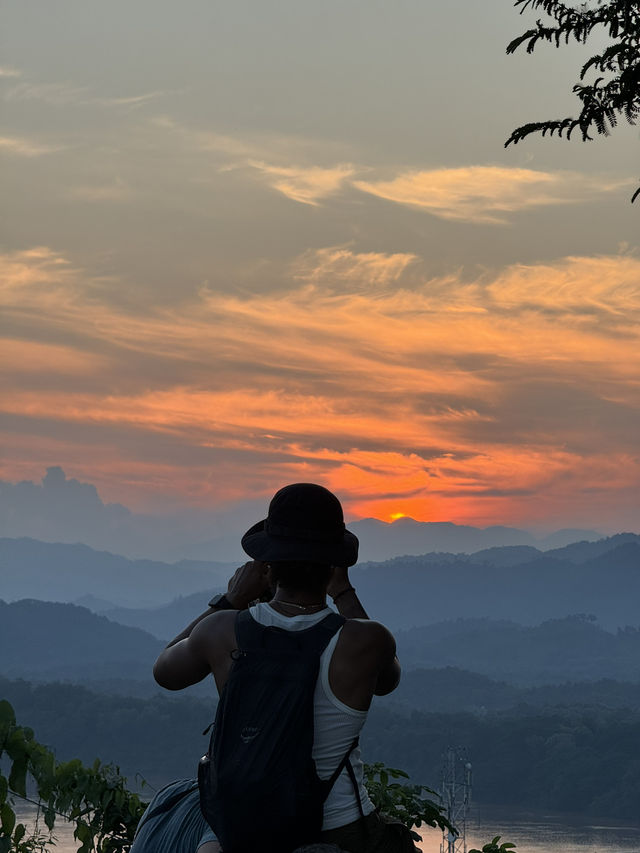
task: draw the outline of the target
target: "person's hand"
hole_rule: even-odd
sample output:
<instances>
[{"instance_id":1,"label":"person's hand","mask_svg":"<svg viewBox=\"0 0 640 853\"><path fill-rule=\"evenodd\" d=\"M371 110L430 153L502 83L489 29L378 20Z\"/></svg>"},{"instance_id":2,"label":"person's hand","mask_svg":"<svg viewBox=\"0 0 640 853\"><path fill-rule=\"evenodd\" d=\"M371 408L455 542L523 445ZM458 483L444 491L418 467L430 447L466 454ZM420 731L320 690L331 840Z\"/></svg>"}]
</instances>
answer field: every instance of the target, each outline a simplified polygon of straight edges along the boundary
<instances>
[{"instance_id":1,"label":"person's hand","mask_svg":"<svg viewBox=\"0 0 640 853\"><path fill-rule=\"evenodd\" d=\"M348 573L348 567L333 567L333 572L327 588L327 593L331 598L335 598L340 593L352 587Z\"/></svg>"},{"instance_id":2,"label":"person's hand","mask_svg":"<svg viewBox=\"0 0 640 853\"><path fill-rule=\"evenodd\" d=\"M244 609L253 601L263 596L269 589L269 571L267 563L259 561L249 561L238 568L228 583L226 598L235 609Z\"/></svg>"}]
</instances>

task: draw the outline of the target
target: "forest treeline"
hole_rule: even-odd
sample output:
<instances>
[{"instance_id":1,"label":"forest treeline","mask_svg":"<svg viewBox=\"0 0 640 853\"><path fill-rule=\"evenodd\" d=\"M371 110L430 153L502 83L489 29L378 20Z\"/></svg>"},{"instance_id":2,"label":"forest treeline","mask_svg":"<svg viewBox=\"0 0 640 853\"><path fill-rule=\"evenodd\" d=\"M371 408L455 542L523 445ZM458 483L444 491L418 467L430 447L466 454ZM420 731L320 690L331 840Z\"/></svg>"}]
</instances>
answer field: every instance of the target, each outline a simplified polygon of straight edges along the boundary
<instances>
[{"instance_id":1,"label":"forest treeline","mask_svg":"<svg viewBox=\"0 0 640 853\"><path fill-rule=\"evenodd\" d=\"M536 626L520 625L512 621L489 619L458 619L396 632L399 655L405 670L455 667L521 686L532 686L569 681L609 679L640 682L640 628L629 627L607 632L589 616L579 615L546 621ZM25 600L7 604L0 600L0 676L41 680L146 682L152 691L151 664L163 646L161 641L139 628L123 626L76 605Z\"/></svg>"},{"instance_id":2,"label":"forest treeline","mask_svg":"<svg viewBox=\"0 0 640 853\"><path fill-rule=\"evenodd\" d=\"M363 753L369 762L379 761L408 770L414 782L438 787L443 754L449 745L465 746L474 769L474 799L480 803L498 803L534 809L581 812L635 819L640 791L640 757L635 746L640 740L640 712L637 708L565 707L534 708L523 705L506 711L481 714L429 712L386 707L383 700L375 703L362 739ZM215 706L213 685L211 700L160 695L146 699L104 695L76 685L53 684L33 685L28 682L0 679L0 697L10 700L19 718L34 729L38 740L54 748L60 760L77 757L87 764L97 758L117 764L133 783L142 775L155 788L172 779L192 776L208 739L202 733L213 717Z\"/></svg>"},{"instance_id":3,"label":"forest treeline","mask_svg":"<svg viewBox=\"0 0 640 853\"><path fill-rule=\"evenodd\" d=\"M636 745L640 740L640 712L632 709L578 708L557 708L535 711L529 708L480 716L467 713L447 714L414 711L404 717L379 707L371 713L366 735L362 740L366 754L375 754L377 760L395 762L415 778L426 773L437 785L444 752L449 745L464 745L473 766L473 798L476 802L529 809L616 817L637 820L640 795L640 757Z\"/></svg>"},{"instance_id":4,"label":"forest treeline","mask_svg":"<svg viewBox=\"0 0 640 853\"><path fill-rule=\"evenodd\" d=\"M529 687L520 687L482 675L452 667L408 670L404 672L399 686L390 698L390 703L400 705L405 709L444 712L465 711L478 714L484 714L491 711L504 711L514 708L529 707L533 713L536 708L583 706L611 708L633 708L640 711L640 683L614 680L610 678L586 681L573 681Z\"/></svg>"},{"instance_id":5,"label":"forest treeline","mask_svg":"<svg viewBox=\"0 0 640 853\"><path fill-rule=\"evenodd\" d=\"M523 686L539 685L571 680L576 681L609 678L617 680L640 681L640 628L629 626L608 632L597 624L593 615L578 614L544 621L539 625L527 626L506 620L478 619L459 619L397 632L396 638L404 669L458 667Z\"/></svg>"}]
</instances>

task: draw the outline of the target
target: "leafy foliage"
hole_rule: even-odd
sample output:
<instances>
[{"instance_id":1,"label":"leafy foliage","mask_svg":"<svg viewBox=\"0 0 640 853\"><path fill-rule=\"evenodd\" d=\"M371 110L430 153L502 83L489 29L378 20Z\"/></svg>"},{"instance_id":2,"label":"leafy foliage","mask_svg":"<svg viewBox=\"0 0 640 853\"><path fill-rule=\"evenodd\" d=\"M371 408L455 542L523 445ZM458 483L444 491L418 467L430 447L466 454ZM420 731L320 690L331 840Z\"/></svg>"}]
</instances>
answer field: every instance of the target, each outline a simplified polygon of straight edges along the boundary
<instances>
[{"instance_id":1,"label":"leafy foliage","mask_svg":"<svg viewBox=\"0 0 640 853\"><path fill-rule=\"evenodd\" d=\"M61 763L56 761L52 751L35 741L32 729L17 725L13 707L4 699L0 704L0 758L6 755L12 763L8 779L0 773L0 853L32 853L45 850L55 842L53 834L56 817L61 816L75 823L74 837L80 842L79 853L126 853L130 848L137 825L147 804L126 789L126 779L120 775L118 768L95 761L89 769L76 759ZM421 837L412 829L423 824L456 832L437 803L424 795L436 793L425 786L396 781L409 778L406 772L376 764L365 766L366 784L375 805L410 828L416 841ZM28 834L25 825L17 822L11 795L26 798L28 777L35 782L44 822L49 832L43 832L38 825L33 833Z\"/></svg>"},{"instance_id":2,"label":"leafy foliage","mask_svg":"<svg viewBox=\"0 0 640 853\"><path fill-rule=\"evenodd\" d=\"M492 841L484 845L481 850L475 849L471 849L468 853L503 853L516 847L514 843L505 842L499 845L501 836L495 836Z\"/></svg>"},{"instance_id":3,"label":"leafy foliage","mask_svg":"<svg viewBox=\"0 0 640 853\"><path fill-rule=\"evenodd\" d=\"M383 812L405 824L411 831L414 840L419 841L421 836L412 829L423 824L457 833L444 814L441 806L424 795L431 794L437 796L436 792L426 786L409 784L395 780L409 778L407 773L401 770L386 767L380 762L365 765L365 783L370 796L375 805Z\"/></svg>"},{"instance_id":4,"label":"leafy foliage","mask_svg":"<svg viewBox=\"0 0 640 853\"><path fill-rule=\"evenodd\" d=\"M528 9L541 9L556 22L549 26L538 20L535 26L513 40L507 47L507 53L512 54L525 43L527 53L532 53L538 44L545 41L559 46L573 41L585 44L595 29L602 28L612 41L605 49L589 58L581 68L578 81L572 89L582 103L578 118L568 117L562 119L528 123L513 130L505 145L516 144L530 134L537 133L570 137L575 128L579 128L583 141L591 140L593 130L600 135L609 135L621 116L634 125L640 115L640 2L636 0L597 0L597 5L593 6L583 3L576 8L556 0L515 0L514 6L520 7L520 14ZM588 71L599 74L591 84L584 82ZM631 198L633 202L640 193L640 186Z\"/></svg>"},{"instance_id":5,"label":"leafy foliage","mask_svg":"<svg viewBox=\"0 0 640 853\"><path fill-rule=\"evenodd\" d=\"M78 759L63 763L57 762L52 751L35 741L32 729L17 725L13 708L5 699L0 704L0 758L7 756L11 763L9 778L0 773L0 853L45 853L55 842L53 831L57 815L75 823L74 836L80 844L77 853L127 853L131 846L136 828L147 804L126 788L126 779L120 775L118 768L95 761L91 768L84 767ZM397 780L408 780L408 773L376 763L365 767L365 781L372 800L382 811L405 824L416 841L421 837L412 829L424 824L457 834L456 830L443 813L442 807L425 795L437 793L424 785L412 785ZM35 782L47 833L38 827L28 835L25 825L16 821L12 795L26 798L28 777ZM489 846L482 847L486 853L501 853L516 845L508 844L497 847L498 835Z\"/></svg>"},{"instance_id":6,"label":"leafy foliage","mask_svg":"<svg viewBox=\"0 0 640 853\"><path fill-rule=\"evenodd\" d=\"M590 693L578 696L554 687L546 707L518 704L495 714L489 701L483 710L484 696L474 697L472 684L468 689L462 674L454 673L461 681L454 689L448 681L446 688L459 706L436 712L414 690L404 694L405 707L400 708L392 703L379 703L370 712L362 738L363 754L393 767L401 767L416 782L424 781L424 768L440 768L443 754L452 739L465 745L474 759L475 800L486 803L632 819L637 818L640 793L640 760L628 744L640 742L640 711L636 693L611 710ZM140 773L154 788L190 775L206 741L200 734L212 718L212 703L183 696L138 700L96 694L76 685L35 685L0 678L0 695L12 703L18 719L27 720L37 733L38 740L51 746L60 760L75 758L90 766L96 756L108 756L131 779ZM621 633L629 635L630 647L640 653L636 628ZM414 673L406 672L404 680L409 687ZM475 703L478 713L467 713ZM499 692L495 681L488 689Z\"/></svg>"},{"instance_id":7,"label":"leafy foliage","mask_svg":"<svg viewBox=\"0 0 640 853\"><path fill-rule=\"evenodd\" d=\"M126 779L121 776L117 767L102 764L96 760L91 767L86 767L77 759L66 762L57 762L52 752L35 740L33 730L18 725L11 705L5 700L0 702L0 759L6 756L10 762L9 779L0 774L0 853L30 853L47 849L47 845L54 843L53 831L56 816L61 815L75 823L74 836L80 842L79 853L124 853L129 849L138 823L147 804L126 788ZM26 799L29 780L35 783L44 822L49 832L43 832L38 824L34 833L28 834L24 824L16 822L12 794Z\"/></svg>"},{"instance_id":8,"label":"leafy foliage","mask_svg":"<svg viewBox=\"0 0 640 853\"><path fill-rule=\"evenodd\" d=\"M126 788L126 780L116 767L95 762L89 769L76 759L62 763L57 761L50 750L36 741L32 729L18 725L12 706L5 700L0 700L0 759L7 757L11 765L8 779L0 771L0 853L46 853L55 842L53 833L56 817L61 816L75 823L74 835L79 844L78 853L128 853L138 824L147 804ZM458 834L444 814L440 805L424 795L436 793L424 786L395 781L409 778L405 772L378 764L365 765L365 781L373 802L383 811L406 825L416 841L421 837L412 829L425 824ZM26 798L28 779L34 781L47 833L38 826L29 834L24 824L17 822L13 804L13 796ZM504 844L498 847L499 835L482 850L469 853L503 853L516 845Z\"/></svg>"}]
</instances>

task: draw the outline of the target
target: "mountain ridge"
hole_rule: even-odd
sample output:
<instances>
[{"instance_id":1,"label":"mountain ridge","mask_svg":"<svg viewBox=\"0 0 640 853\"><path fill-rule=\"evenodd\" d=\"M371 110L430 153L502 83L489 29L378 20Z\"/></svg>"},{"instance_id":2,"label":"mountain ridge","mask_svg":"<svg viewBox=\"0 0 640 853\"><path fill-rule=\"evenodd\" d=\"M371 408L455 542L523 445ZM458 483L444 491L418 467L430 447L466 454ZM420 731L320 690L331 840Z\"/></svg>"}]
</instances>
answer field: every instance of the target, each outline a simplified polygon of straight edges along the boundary
<instances>
[{"instance_id":1,"label":"mountain ridge","mask_svg":"<svg viewBox=\"0 0 640 853\"><path fill-rule=\"evenodd\" d=\"M593 542L582 542L544 552L529 546L504 546L468 554L440 552L360 564L351 569L351 577L370 613L395 629L441 621L444 614L465 617L489 615L510 618L528 624L578 613L594 613L606 626L615 627L638 623L636 602L640 596L640 535L624 532ZM148 614L141 611L166 609L155 617L167 622L166 640L189 621L190 596L198 613L214 591L223 589L236 564L182 561L172 564L146 560L134 561L84 546L52 545L31 539L0 539L1 582L0 596L8 601L30 598L90 604L96 612L109 613L128 624L141 625Z\"/></svg>"},{"instance_id":2,"label":"mountain ridge","mask_svg":"<svg viewBox=\"0 0 640 853\"><path fill-rule=\"evenodd\" d=\"M233 564L220 562L182 561L170 563L154 560L138 559L134 560L108 551L97 551L84 544L49 543L27 537L13 538L1 537L0 542L0 565L2 569L0 596L7 601L32 597L36 591L40 599L71 602L88 595L121 606L157 606L178 595L198 591L211 582L215 586L227 582Z\"/></svg>"},{"instance_id":3,"label":"mountain ridge","mask_svg":"<svg viewBox=\"0 0 640 853\"><path fill-rule=\"evenodd\" d=\"M594 617L575 615L558 619L547 620L536 626L526 626L513 621L484 618L452 619L396 632L398 654L406 670L454 667L522 686L529 686L570 681L592 681L605 678L640 683L640 627L609 632L595 623ZM160 639L139 627L125 626L76 605L38 601L31 599L10 603L0 602L0 675L13 678L27 678L39 681L111 682L140 681L153 691L152 665L168 638Z\"/></svg>"}]
</instances>

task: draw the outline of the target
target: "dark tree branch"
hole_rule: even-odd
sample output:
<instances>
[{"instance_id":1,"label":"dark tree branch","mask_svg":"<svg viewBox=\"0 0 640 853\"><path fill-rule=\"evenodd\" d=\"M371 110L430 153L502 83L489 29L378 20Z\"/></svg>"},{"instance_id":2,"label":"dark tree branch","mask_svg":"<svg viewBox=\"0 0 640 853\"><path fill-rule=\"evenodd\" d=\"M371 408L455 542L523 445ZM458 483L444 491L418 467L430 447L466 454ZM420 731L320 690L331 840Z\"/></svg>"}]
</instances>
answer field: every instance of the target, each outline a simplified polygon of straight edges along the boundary
<instances>
[{"instance_id":1,"label":"dark tree branch","mask_svg":"<svg viewBox=\"0 0 640 853\"><path fill-rule=\"evenodd\" d=\"M640 0L597 0L597 6L589 7L585 2L576 7L554 0L515 0L514 4L521 14L528 10L541 10L555 22L548 26L537 20L536 26L511 41L507 47L507 53L512 54L525 44L527 53L532 54L540 41L558 46L571 40L585 44L595 28L602 27L613 42L606 49L587 60L580 70L578 83L571 88L581 103L580 116L526 123L512 131L504 146L516 144L532 134L555 135L569 139L577 126L580 130L583 142L593 140L592 132L606 136L618 125L619 116L634 125L640 116ZM604 74L588 85L582 82L591 70ZM640 194L640 186L632 196L632 203Z\"/></svg>"}]
</instances>

